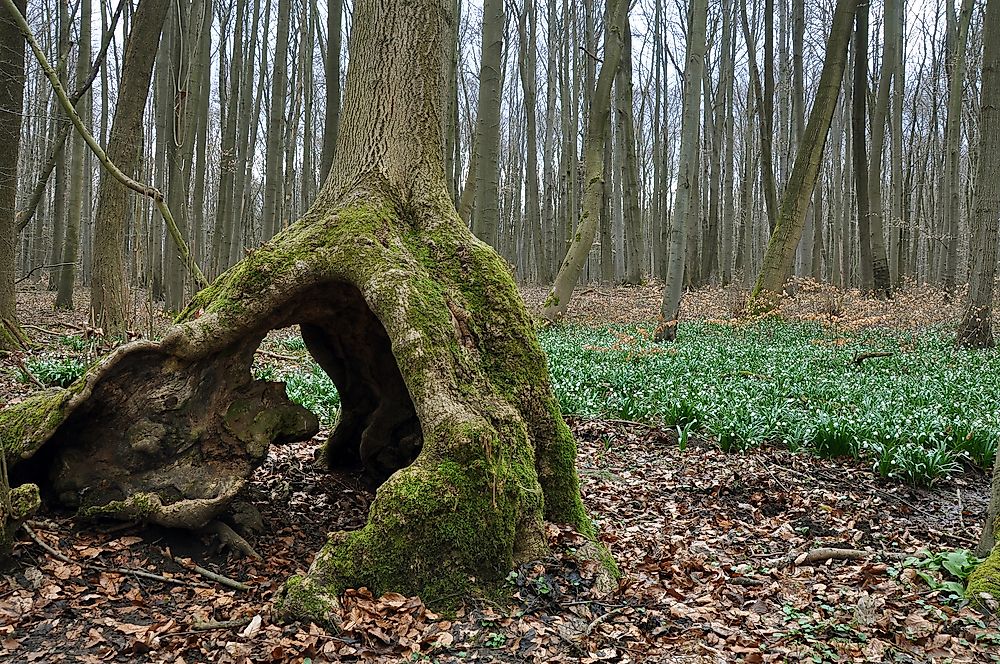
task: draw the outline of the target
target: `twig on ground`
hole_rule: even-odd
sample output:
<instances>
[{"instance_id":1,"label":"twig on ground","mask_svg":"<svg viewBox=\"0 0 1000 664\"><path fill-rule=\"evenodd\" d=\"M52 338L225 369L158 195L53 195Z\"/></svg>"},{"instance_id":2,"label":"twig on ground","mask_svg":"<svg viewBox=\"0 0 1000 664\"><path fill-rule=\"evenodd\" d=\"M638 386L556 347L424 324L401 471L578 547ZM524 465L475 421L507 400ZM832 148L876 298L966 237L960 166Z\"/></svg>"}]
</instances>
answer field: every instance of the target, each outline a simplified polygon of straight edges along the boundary
<instances>
[{"instance_id":1,"label":"twig on ground","mask_svg":"<svg viewBox=\"0 0 1000 664\"><path fill-rule=\"evenodd\" d=\"M829 547L822 547L798 554L794 551L784 556L768 560L764 563L770 567L778 567L790 565L801 566L807 566L830 560L839 560L852 561L876 558L894 560L903 560L913 557L922 557L926 554L921 552L911 553L884 551L874 551Z\"/></svg>"},{"instance_id":2,"label":"twig on ground","mask_svg":"<svg viewBox=\"0 0 1000 664\"><path fill-rule=\"evenodd\" d=\"M728 577L725 582L732 585L755 587L758 586L762 586L767 583L764 579L760 579L749 577Z\"/></svg>"},{"instance_id":3,"label":"twig on ground","mask_svg":"<svg viewBox=\"0 0 1000 664\"><path fill-rule=\"evenodd\" d=\"M251 617L242 618L223 621L195 621L191 626L192 631L206 631L230 629L244 627L252 621Z\"/></svg>"},{"instance_id":4,"label":"twig on ground","mask_svg":"<svg viewBox=\"0 0 1000 664\"><path fill-rule=\"evenodd\" d=\"M195 572L208 579L225 586L241 591L249 591L251 587L226 576L212 571L191 562L187 563L181 559L171 558L177 563L185 568Z\"/></svg>"},{"instance_id":5,"label":"twig on ground","mask_svg":"<svg viewBox=\"0 0 1000 664\"><path fill-rule=\"evenodd\" d=\"M38 378L33 375L27 367L22 357L16 354L12 354L12 359L22 373L32 384L41 389L46 387Z\"/></svg>"},{"instance_id":6,"label":"twig on ground","mask_svg":"<svg viewBox=\"0 0 1000 664\"><path fill-rule=\"evenodd\" d=\"M256 353L270 358L285 361L301 361L302 358L291 356L283 355L262 349L258 348L256 351Z\"/></svg>"},{"instance_id":7,"label":"twig on ground","mask_svg":"<svg viewBox=\"0 0 1000 664\"><path fill-rule=\"evenodd\" d=\"M262 560L260 554L256 552L250 543L226 524L220 521L216 520L205 526L201 531L216 535L224 547L228 547L240 553L245 556L258 560Z\"/></svg>"},{"instance_id":8,"label":"twig on ground","mask_svg":"<svg viewBox=\"0 0 1000 664\"><path fill-rule=\"evenodd\" d=\"M77 564L93 570L135 576L164 583L197 587L206 587L206 584L194 582L185 579L171 578L137 569L118 567L107 567L83 561L74 561L43 541L27 522L21 525L31 539L44 550L56 559L68 564Z\"/></svg>"},{"instance_id":9,"label":"twig on ground","mask_svg":"<svg viewBox=\"0 0 1000 664\"><path fill-rule=\"evenodd\" d=\"M871 359L891 357L896 353L893 352L871 352L865 353L855 354L853 358L852 363L859 366L865 361Z\"/></svg>"},{"instance_id":10,"label":"twig on ground","mask_svg":"<svg viewBox=\"0 0 1000 664\"><path fill-rule=\"evenodd\" d=\"M584 632L585 636L589 636L597 626L614 616L620 613L624 610L625 606L621 606L611 610L599 616L590 623Z\"/></svg>"},{"instance_id":11,"label":"twig on ground","mask_svg":"<svg viewBox=\"0 0 1000 664\"><path fill-rule=\"evenodd\" d=\"M35 325L26 324L21 326L25 329L35 330L42 333L52 336L62 336L61 333L49 330Z\"/></svg>"}]
</instances>

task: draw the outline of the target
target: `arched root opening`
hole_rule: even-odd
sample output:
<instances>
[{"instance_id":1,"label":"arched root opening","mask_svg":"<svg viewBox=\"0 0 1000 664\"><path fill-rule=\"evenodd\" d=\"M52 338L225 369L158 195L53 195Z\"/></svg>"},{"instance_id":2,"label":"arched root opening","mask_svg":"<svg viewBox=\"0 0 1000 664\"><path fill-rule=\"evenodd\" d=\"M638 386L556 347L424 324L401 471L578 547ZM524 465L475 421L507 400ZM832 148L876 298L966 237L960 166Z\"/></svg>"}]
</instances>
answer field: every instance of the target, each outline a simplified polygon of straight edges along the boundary
<instances>
[{"instance_id":1,"label":"arched root opening","mask_svg":"<svg viewBox=\"0 0 1000 664\"><path fill-rule=\"evenodd\" d=\"M287 615L323 620L332 599L348 586L421 595L431 605L452 602L470 592L492 592L517 562L544 553L543 518L566 524L589 536L593 530L582 508L575 468L575 443L560 415L531 323L506 267L493 251L473 238L457 219L434 218L420 225L394 205L369 194L362 203L342 203L334 211L319 207L201 291L161 343L137 342L115 352L69 390L47 394L21 411L0 413L4 449L25 457L18 469L24 478L45 478L49 495L89 516L104 515L196 529L223 511L263 459L269 443L308 439L318 430L315 415L288 401L282 384L253 379L249 371L254 352L268 330L299 324L308 350L336 384L343 404L341 417L324 450L331 466L362 466L371 483L379 486L364 528L334 535L317 555L307 576L290 581L280 608Z\"/></svg>"}]
</instances>

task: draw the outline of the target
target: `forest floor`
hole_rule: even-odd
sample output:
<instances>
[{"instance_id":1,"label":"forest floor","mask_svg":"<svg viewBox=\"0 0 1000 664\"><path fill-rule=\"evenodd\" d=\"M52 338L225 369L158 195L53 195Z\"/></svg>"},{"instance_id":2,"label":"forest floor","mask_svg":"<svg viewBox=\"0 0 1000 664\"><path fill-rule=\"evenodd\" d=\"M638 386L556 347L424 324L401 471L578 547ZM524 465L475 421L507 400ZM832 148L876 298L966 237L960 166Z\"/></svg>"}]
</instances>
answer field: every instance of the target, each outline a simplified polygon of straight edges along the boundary
<instances>
[{"instance_id":1,"label":"forest floor","mask_svg":"<svg viewBox=\"0 0 1000 664\"><path fill-rule=\"evenodd\" d=\"M268 607L286 577L303 572L328 531L360 527L372 497L354 476L329 474L314 462L315 442L273 447L246 496L262 512L266 529L251 541L263 560L230 556L196 535L126 524L87 524L50 509L31 522L33 537L21 532L13 568L0 572L0 662L323 662L327 661L426 662L853 662L1000 662L1000 624L964 605L950 579L968 565L986 506L988 477L972 468L923 490L881 478L862 462L823 459L770 446L726 454L708 437L679 441L675 431L627 422L571 419L581 449L578 459L584 501L623 574L618 590L604 595L592 587L594 570L576 565L568 551L580 543L574 534L551 527L552 557L520 568L509 577L511 603L468 602L451 615L434 614L416 598L351 591L344 597L343 628L334 635L311 625L274 623ZM953 324L959 310L931 289L909 289L888 305L806 284L785 306L785 315L851 328ZM658 288L582 288L569 319L584 323L649 322L658 311ZM50 293L26 290L19 294L20 315L33 339L52 348L87 329L84 313L52 313ZM738 290L714 289L691 294L683 304L686 317L725 320L738 308ZM18 399L31 390L12 365L0 373L0 400ZM250 586L237 591L194 572L194 563ZM162 331L167 319L155 316L136 327ZM524 290L529 306L536 307L544 295L538 288ZM841 560L846 549L868 552L858 559ZM156 580L116 570L140 570L168 580ZM84 352L100 352L97 342Z\"/></svg>"}]
</instances>

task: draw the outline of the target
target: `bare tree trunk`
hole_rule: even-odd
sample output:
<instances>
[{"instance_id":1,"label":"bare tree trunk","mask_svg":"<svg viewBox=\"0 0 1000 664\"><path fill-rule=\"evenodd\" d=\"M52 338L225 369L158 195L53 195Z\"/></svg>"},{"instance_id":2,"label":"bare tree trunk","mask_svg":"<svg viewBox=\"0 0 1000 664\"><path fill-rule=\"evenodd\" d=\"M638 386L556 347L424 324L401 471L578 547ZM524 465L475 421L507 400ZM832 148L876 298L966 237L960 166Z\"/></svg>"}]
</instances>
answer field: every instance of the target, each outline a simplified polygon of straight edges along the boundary
<instances>
[{"instance_id":1,"label":"bare tree trunk","mask_svg":"<svg viewBox=\"0 0 1000 664\"><path fill-rule=\"evenodd\" d=\"M947 296L952 294L956 286L958 266L959 223L961 210L960 166L961 156L961 117L966 65L966 52L973 5L973 0L963 0L958 18L954 16L954 6L952 2L946 3L948 20L948 37L951 47L946 68L948 75L948 94L944 149L946 162L943 195L947 240L947 250L944 255L943 285Z\"/></svg>"},{"instance_id":2,"label":"bare tree trunk","mask_svg":"<svg viewBox=\"0 0 1000 664\"><path fill-rule=\"evenodd\" d=\"M898 21L896 14L898 10L898 0L885 0L884 7L885 16L883 22L883 44L881 68L875 102L871 117L871 160L867 174L870 203L869 224L872 259L873 284L876 295L887 298L892 295L892 285L884 235L882 184L882 169L885 140L885 129L890 97L890 90L895 68L897 40L895 33Z\"/></svg>"},{"instance_id":3,"label":"bare tree trunk","mask_svg":"<svg viewBox=\"0 0 1000 664\"><path fill-rule=\"evenodd\" d=\"M867 293L872 292L874 285L872 268L874 264L871 244L868 172L869 168L866 141L866 115L868 92L869 3L861 2L857 6L855 29L854 62L852 110L852 153L856 196L860 257L861 289Z\"/></svg>"},{"instance_id":4,"label":"bare tree trunk","mask_svg":"<svg viewBox=\"0 0 1000 664\"><path fill-rule=\"evenodd\" d=\"M107 152L110 159L117 164L126 175L133 176L137 174L142 134L142 122L161 30L171 0L141 0L136 10L133 30L127 40L113 123L111 127ZM101 177L97 200L94 269L91 285L92 319L110 335L120 335L125 332L127 297L127 284L124 261L126 220L129 213L129 194L124 186L105 172Z\"/></svg>"},{"instance_id":5,"label":"bare tree trunk","mask_svg":"<svg viewBox=\"0 0 1000 664\"><path fill-rule=\"evenodd\" d=\"M688 19L687 48L684 76L682 122L681 126L680 159L669 236L669 257L659 319L654 338L659 342L676 340L680 304L683 287L685 258L688 235L698 221L697 181L698 177L697 160L700 126L700 95L706 47L708 0L691 0Z\"/></svg>"},{"instance_id":6,"label":"bare tree trunk","mask_svg":"<svg viewBox=\"0 0 1000 664\"><path fill-rule=\"evenodd\" d=\"M623 156L623 167L621 180L624 229L624 283L638 285L642 280L642 245L643 247L640 201L640 189L634 107L632 57L632 37L630 28L626 22L623 46L616 87L618 92L618 109L622 131L621 140Z\"/></svg>"},{"instance_id":7,"label":"bare tree trunk","mask_svg":"<svg viewBox=\"0 0 1000 664\"><path fill-rule=\"evenodd\" d=\"M475 197L473 223L473 230L479 238L494 248L499 248L499 155L500 119L504 17L503 0L485 0L483 7L482 48L475 140L476 148Z\"/></svg>"},{"instance_id":8,"label":"bare tree trunk","mask_svg":"<svg viewBox=\"0 0 1000 664\"><path fill-rule=\"evenodd\" d=\"M76 272L80 246L80 230L84 203L84 179L91 177L85 166L86 147L82 138L74 135L70 168L71 178L66 226L59 271L59 281L55 305L59 309L74 309L73 292L76 281ZM82 86L90 71L91 19L91 0L81 0L80 9L81 18L76 73L76 86ZM76 107L78 112L85 122L89 123L90 109L89 95L85 95Z\"/></svg>"},{"instance_id":9,"label":"bare tree trunk","mask_svg":"<svg viewBox=\"0 0 1000 664\"><path fill-rule=\"evenodd\" d=\"M327 93L324 130L323 149L321 160L320 176L321 182L325 182L334 161L337 138L339 133L341 90L341 65L343 0L330 0L327 12L327 58L325 66L325 77Z\"/></svg>"},{"instance_id":10,"label":"bare tree trunk","mask_svg":"<svg viewBox=\"0 0 1000 664\"><path fill-rule=\"evenodd\" d=\"M836 107L846 65L851 25L859 0L838 0L827 44L825 60L816 97L814 101L807 126L797 153L792 172L784 193L778 223L768 245L761 272L754 287L748 309L752 313L771 310L776 305L785 282L792 273L796 249L802 234L808 209L819 174L828 133Z\"/></svg>"},{"instance_id":11,"label":"bare tree trunk","mask_svg":"<svg viewBox=\"0 0 1000 664\"><path fill-rule=\"evenodd\" d=\"M1000 215L1000 0L988 0L983 39L983 66L977 171L975 175L975 201L973 210L971 244L976 249L971 252L972 262L968 300L963 319L958 329L957 342L963 346L983 348L994 346L992 327L994 285L997 268L997 238Z\"/></svg>"},{"instance_id":12,"label":"bare tree trunk","mask_svg":"<svg viewBox=\"0 0 1000 664\"><path fill-rule=\"evenodd\" d=\"M277 0L277 35L275 45L268 117L264 180L264 194L262 214L262 240L267 241L279 230L280 201L282 197L283 165L281 158L285 124L284 118L288 83L287 64L289 46L288 42L291 4L291 0Z\"/></svg>"},{"instance_id":13,"label":"bare tree trunk","mask_svg":"<svg viewBox=\"0 0 1000 664\"><path fill-rule=\"evenodd\" d=\"M525 193L524 197L525 213L523 222L531 238L531 252L534 263L539 269L545 261L539 203L539 190L537 157L536 68L536 38L537 18L534 0L523 0L523 6L518 20L519 32L519 70L523 92L526 123Z\"/></svg>"},{"instance_id":14,"label":"bare tree trunk","mask_svg":"<svg viewBox=\"0 0 1000 664\"><path fill-rule=\"evenodd\" d=\"M24 41L13 19L5 9L0 8L0 95L0 327L0 350L11 350L17 348L21 344L7 328L17 325L15 286L17 232L16 227L16 207L18 183L18 162L21 137L25 79ZM18 11L25 12L26 0L18 0Z\"/></svg>"},{"instance_id":15,"label":"bare tree trunk","mask_svg":"<svg viewBox=\"0 0 1000 664\"><path fill-rule=\"evenodd\" d=\"M608 25L603 60L591 100L584 157L585 182L584 199L580 221L544 306L542 317L554 322L561 320L567 311L572 294L594 242L602 206L602 197L604 192L605 164L604 156L606 131L610 121L611 90L622 52L623 31L628 19L628 4L626 0L613 0L608 9Z\"/></svg>"}]
</instances>

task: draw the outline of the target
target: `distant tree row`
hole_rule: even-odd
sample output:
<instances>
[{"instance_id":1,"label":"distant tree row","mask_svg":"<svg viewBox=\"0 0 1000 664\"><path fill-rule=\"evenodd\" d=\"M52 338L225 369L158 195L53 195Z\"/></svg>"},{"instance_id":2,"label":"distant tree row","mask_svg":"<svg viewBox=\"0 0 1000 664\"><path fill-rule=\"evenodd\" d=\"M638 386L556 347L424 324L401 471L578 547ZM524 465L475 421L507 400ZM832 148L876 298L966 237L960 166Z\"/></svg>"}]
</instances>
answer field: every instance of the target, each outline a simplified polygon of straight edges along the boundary
<instances>
[{"instance_id":1,"label":"distant tree row","mask_svg":"<svg viewBox=\"0 0 1000 664\"><path fill-rule=\"evenodd\" d=\"M707 284L755 284L786 193L806 194L789 273L887 295L906 278L953 288L967 281L976 246L970 244L979 120L983 9L970 0L922 5L890 0L875 5L794 0L704 0L599 4L596 0L486 0L481 7L458 5L451 56L446 65L447 111L444 151L450 191L464 220L512 264L520 281L552 284L566 258L562 305L577 280L636 283L666 278L675 291ZM333 160L351 9L339 0L121 0L29 0L25 14L88 127L123 171L163 192L194 259L210 279L298 217L316 195ZM0 207L15 239L0 263L59 292L57 306L71 308L73 287L91 286L96 323L118 333L145 297L179 311L196 286L151 200L126 195L123 187L102 181L98 162L69 128L35 59L18 54L5 37L0 111L21 122L4 121L6 155L0 153ZM830 118L815 164L815 188L792 182L816 98L828 107ZM830 43L846 55L832 95L819 96ZM853 19L836 26L837 10ZM700 64L684 76L692 57Z\"/></svg>"}]
</instances>

